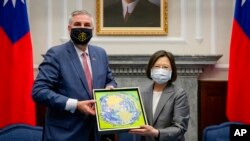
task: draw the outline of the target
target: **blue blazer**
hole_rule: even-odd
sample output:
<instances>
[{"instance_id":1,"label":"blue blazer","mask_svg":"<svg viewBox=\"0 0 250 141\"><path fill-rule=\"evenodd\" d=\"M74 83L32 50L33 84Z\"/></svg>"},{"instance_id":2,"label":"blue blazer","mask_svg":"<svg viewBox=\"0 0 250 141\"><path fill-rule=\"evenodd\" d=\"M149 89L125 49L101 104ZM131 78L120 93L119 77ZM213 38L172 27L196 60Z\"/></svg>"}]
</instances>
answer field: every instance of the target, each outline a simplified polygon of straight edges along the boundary
<instances>
[{"instance_id":1,"label":"blue blazer","mask_svg":"<svg viewBox=\"0 0 250 141\"><path fill-rule=\"evenodd\" d=\"M39 72L36 79L34 83L32 96L34 100L38 103L46 105L47 107L45 122L44 133L43 137L45 141L81 141L88 140L89 131L92 129L96 129L96 121L94 116L86 115L77 111L73 114L65 110L65 106L68 98L71 98L81 100L87 100L92 99L89 92L87 83L82 66L75 49L73 43L70 41L66 43L58 46L50 48L44 57L44 61L40 64L39 68ZM104 49L95 46L89 45L88 47L92 70L93 82L93 88L95 89L104 88L108 85L113 85L115 88L117 84L112 76L112 73L110 69L107 55Z\"/></svg>"}]
</instances>

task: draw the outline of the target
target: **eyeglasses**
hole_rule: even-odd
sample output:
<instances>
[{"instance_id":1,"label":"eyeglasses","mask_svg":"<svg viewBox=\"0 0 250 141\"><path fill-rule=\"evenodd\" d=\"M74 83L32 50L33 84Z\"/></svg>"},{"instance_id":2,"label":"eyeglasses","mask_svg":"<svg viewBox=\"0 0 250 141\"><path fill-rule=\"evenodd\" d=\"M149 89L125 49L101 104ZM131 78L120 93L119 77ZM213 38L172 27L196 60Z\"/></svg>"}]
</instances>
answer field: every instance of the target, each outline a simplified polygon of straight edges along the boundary
<instances>
[{"instance_id":1,"label":"eyeglasses","mask_svg":"<svg viewBox=\"0 0 250 141\"><path fill-rule=\"evenodd\" d=\"M170 67L166 66L154 66L151 68L156 69L160 69L161 68L165 70L171 70Z\"/></svg>"}]
</instances>

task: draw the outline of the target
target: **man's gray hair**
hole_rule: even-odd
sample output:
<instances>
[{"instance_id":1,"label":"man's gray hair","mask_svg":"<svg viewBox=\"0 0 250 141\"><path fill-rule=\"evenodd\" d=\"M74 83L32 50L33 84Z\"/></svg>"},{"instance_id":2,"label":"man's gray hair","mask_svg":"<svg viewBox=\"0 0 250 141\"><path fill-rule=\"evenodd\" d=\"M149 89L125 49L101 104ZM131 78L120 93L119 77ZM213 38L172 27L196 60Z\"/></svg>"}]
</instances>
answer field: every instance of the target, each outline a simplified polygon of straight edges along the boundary
<instances>
[{"instance_id":1,"label":"man's gray hair","mask_svg":"<svg viewBox=\"0 0 250 141\"><path fill-rule=\"evenodd\" d=\"M94 24L94 20L92 16L88 11L84 10L77 10L72 12L70 17L69 18L69 25L72 21L72 17L79 15L86 15L90 17L91 19L92 24Z\"/></svg>"}]
</instances>

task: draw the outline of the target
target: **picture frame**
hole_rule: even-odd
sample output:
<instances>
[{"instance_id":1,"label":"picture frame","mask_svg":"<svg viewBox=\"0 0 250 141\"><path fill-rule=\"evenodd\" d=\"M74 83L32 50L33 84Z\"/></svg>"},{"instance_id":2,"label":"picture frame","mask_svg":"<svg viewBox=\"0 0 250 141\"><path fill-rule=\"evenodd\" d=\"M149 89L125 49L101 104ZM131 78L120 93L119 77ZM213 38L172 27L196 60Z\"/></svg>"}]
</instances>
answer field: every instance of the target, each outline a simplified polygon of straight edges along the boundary
<instances>
[{"instance_id":1,"label":"picture frame","mask_svg":"<svg viewBox=\"0 0 250 141\"><path fill-rule=\"evenodd\" d=\"M109 36L117 35L167 35L168 27L167 15L168 11L167 6L167 0L139 0L133 10L127 10L132 13L130 13L127 20L125 11L127 11L122 5L122 0L96 0L96 35L111 35Z\"/></svg>"},{"instance_id":2,"label":"picture frame","mask_svg":"<svg viewBox=\"0 0 250 141\"><path fill-rule=\"evenodd\" d=\"M143 125L148 125L147 120L139 89L138 87L130 87L126 88L118 88L110 90L104 89L94 89L93 92L93 96L96 101L95 107L96 109L96 116L98 128L99 133L102 134L118 132L125 132L129 130L130 129L138 128Z\"/></svg>"}]
</instances>

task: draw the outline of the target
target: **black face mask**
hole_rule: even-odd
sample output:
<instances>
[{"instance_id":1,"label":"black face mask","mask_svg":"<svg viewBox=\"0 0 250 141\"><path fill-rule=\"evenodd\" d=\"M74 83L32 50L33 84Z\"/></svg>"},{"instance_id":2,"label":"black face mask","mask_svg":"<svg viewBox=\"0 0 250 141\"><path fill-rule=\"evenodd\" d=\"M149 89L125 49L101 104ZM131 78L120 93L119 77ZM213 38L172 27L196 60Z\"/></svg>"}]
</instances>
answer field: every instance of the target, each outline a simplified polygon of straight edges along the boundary
<instances>
[{"instance_id":1,"label":"black face mask","mask_svg":"<svg viewBox=\"0 0 250 141\"><path fill-rule=\"evenodd\" d=\"M84 45L85 45L89 42L92 37L92 29L84 28L72 28L71 31L70 36L72 40L75 44Z\"/></svg>"}]
</instances>

